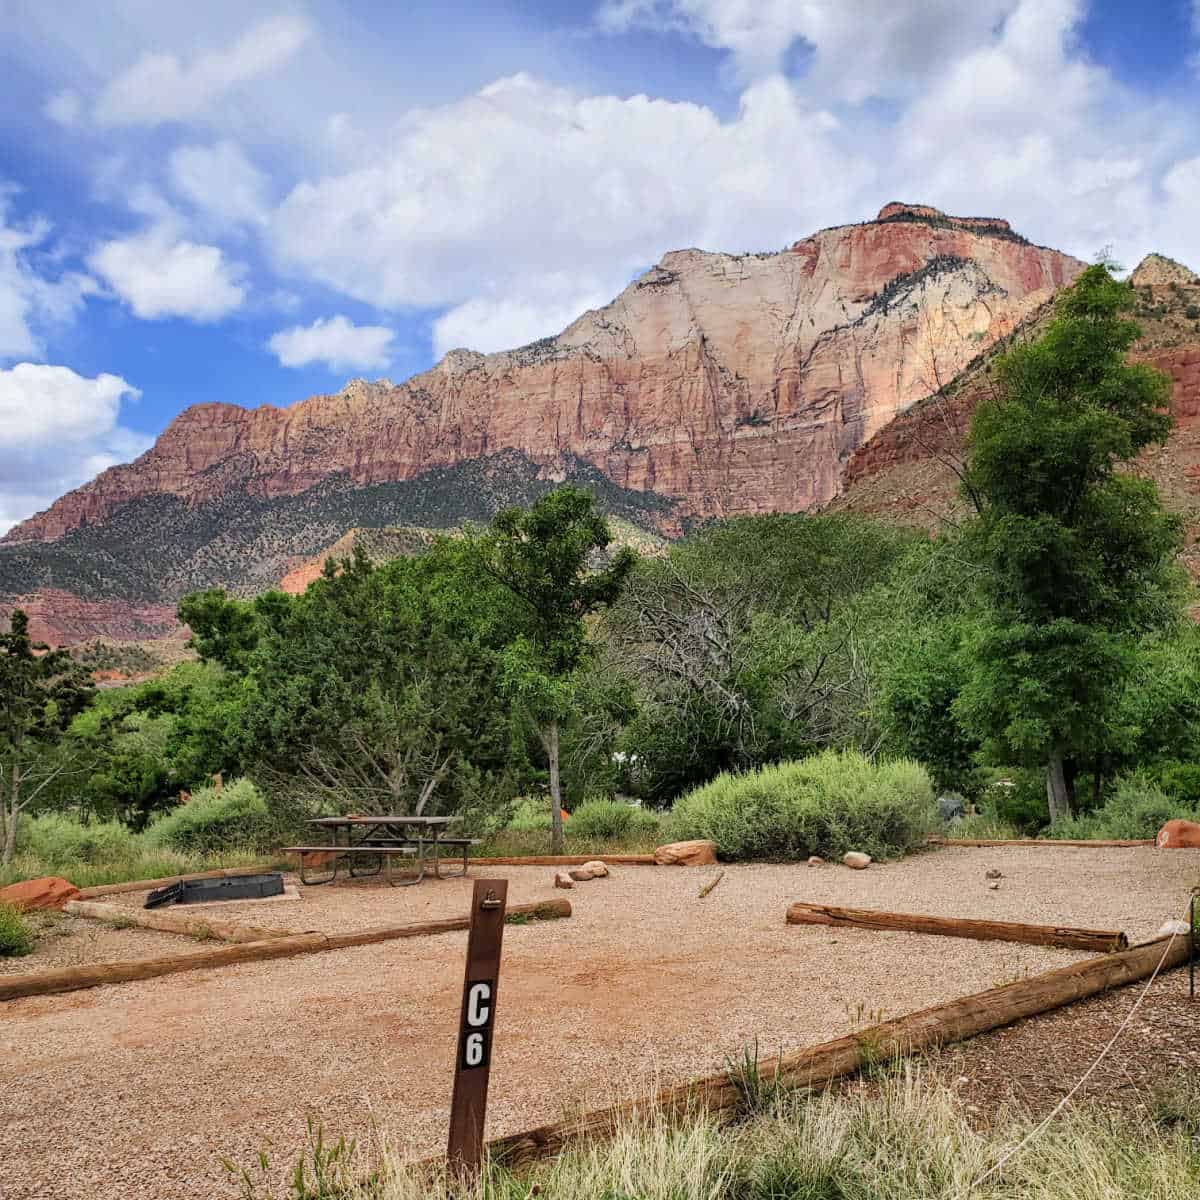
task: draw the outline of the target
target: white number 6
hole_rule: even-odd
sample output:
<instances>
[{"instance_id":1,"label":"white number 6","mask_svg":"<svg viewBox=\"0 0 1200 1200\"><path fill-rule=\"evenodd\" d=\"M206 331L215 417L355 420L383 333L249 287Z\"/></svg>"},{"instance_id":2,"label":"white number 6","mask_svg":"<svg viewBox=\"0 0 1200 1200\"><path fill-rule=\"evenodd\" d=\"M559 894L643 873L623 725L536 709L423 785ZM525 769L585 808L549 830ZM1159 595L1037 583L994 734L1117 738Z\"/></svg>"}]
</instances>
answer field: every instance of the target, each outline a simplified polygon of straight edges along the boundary
<instances>
[{"instance_id":1,"label":"white number 6","mask_svg":"<svg viewBox=\"0 0 1200 1200\"><path fill-rule=\"evenodd\" d=\"M483 1034L479 1032L469 1033L465 1040L464 1049L464 1062L466 1067L476 1067L482 1064L484 1048Z\"/></svg>"}]
</instances>

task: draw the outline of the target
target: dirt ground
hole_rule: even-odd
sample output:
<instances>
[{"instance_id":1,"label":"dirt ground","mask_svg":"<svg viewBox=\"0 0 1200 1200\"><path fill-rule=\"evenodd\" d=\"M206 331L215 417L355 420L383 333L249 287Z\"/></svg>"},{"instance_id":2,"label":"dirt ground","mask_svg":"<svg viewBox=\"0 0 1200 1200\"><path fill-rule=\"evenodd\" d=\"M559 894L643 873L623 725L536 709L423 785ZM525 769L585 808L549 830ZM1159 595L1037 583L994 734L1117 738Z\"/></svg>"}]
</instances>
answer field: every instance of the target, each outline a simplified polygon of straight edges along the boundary
<instances>
[{"instance_id":1,"label":"dirt ground","mask_svg":"<svg viewBox=\"0 0 1200 1200\"><path fill-rule=\"evenodd\" d=\"M614 867L612 877L575 886L571 920L508 927L500 986L488 1133L496 1136L665 1082L719 1069L756 1039L764 1056L832 1038L873 1022L1081 959L1074 952L954 939L785 926L785 905L799 899L917 912L1121 929L1138 941L1183 912L1190 888L1200 882L1200 853L1173 850L943 849L857 873L838 866L730 866L718 887L703 901L696 894L718 869ZM438 1152L444 1143L466 934L454 933L5 1003L0 1010L0 1191L5 1200L62 1200L101 1194L158 1200L235 1195L218 1158L247 1163L264 1147L281 1171L294 1161L304 1141L307 1115L319 1116L329 1134L363 1135L376 1122L387 1136L416 1155ZM376 883L306 889L303 902L270 906L230 905L229 916L277 928L337 930L434 918L465 912L469 879L394 889ZM510 904L554 896L550 867L487 869L510 880ZM1068 1057L1044 1059L1053 1087L1074 1068ZM1116 1014L1134 998L1129 989L1109 998ZM1003 870L1000 890L988 890L985 870ZM1183 988L1178 971L1155 988ZM1194 1022L1178 1035L1195 1040Z\"/></svg>"},{"instance_id":2,"label":"dirt ground","mask_svg":"<svg viewBox=\"0 0 1200 1200\"><path fill-rule=\"evenodd\" d=\"M137 928L118 928L93 920L74 917L56 912L33 912L26 915L26 920L35 932L36 940L32 953L23 956L0 958L0 976L27 973L117 961L128 961L185 954L198 948L197 942L189 937ZM5 1194L0 1189L0 1200Z\"/></svg>"}]
</instances>

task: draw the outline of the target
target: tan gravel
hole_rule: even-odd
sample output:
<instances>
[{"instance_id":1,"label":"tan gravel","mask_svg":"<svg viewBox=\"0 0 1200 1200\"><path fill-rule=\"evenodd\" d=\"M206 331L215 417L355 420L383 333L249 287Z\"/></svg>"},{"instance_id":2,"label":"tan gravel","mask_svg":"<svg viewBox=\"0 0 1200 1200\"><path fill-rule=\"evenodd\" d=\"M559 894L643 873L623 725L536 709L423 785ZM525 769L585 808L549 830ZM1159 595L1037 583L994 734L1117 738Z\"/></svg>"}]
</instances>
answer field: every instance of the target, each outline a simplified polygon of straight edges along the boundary
<instances>
[{"instance_id":1,"label":"tan gravel","mask_svg":"<svg viewBox=\"0 0 1200 1200\"><path fill-rule=\"evenodd\" d=\"M1182 911L1189 888L1200 881L1200 852L1056 849L944 849L856 873L837 866L729 866L721 884L703 901L696 894L718 869L615 867L610 878L577 885L569 894L577 915L567 921L507 928L488 1134L503 1134L666 1081L715 1070L757 1037L764 1055L832 1038L865 1024L1083 958L1066 951L944 938L785 926L784 909L797 899L895 910L1123 929L1136 941ZM304 1141L306 1114L317 1113L333 1135L362 1133L373 1120L416 1154L440 1150L445 1134L465 935L458 933L10 1002L0 1007L0 1177L5 1200L58 1200L102 1194L151 1200L233 1195L217 1156L248 1162L264 1145L280 1170L292 1163ZM304 902L273 908L237 905L248 921L285 928L344 929L433 918L465 911L469 879L395 890L379 884L307 889ZM509 879L512 903L553 896L551 868L487 869ZM983 873L992 866L1005 872L999 891L989 890Z\"/></svg>"},{"instance_id":2,"label":"tan gravel","mask_svg":"<svg viewBox=\"0 0 1200 1200\"><path fill-rule=\"evenodd\" d=\"M37 936L33 953L19 957L0 957L0 975L22 974L108 962L138 960L186 953L197 948L197 942L189 937L134 928L121 929L92 920L52 913L34 912L25 915Z\"/></svg>"}]
</instances>

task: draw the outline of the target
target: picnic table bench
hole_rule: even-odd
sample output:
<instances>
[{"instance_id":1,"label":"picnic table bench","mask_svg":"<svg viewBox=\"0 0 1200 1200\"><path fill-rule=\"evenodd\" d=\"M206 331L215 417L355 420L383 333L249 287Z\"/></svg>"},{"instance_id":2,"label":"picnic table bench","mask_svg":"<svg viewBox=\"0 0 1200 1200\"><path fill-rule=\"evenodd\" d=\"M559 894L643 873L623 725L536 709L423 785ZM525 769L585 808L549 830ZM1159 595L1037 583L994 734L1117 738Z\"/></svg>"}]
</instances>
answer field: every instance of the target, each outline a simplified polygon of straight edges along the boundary
<instances>
[{"instance_id":1,"label":"picnic table bench","mask_svg":"<svg viewBox=\"0 0 1200 1200\"><path fill-rule=\"evenodd\" d=\"M337 876L340 863L346 862L351 876L362 877L383 873L391 886L412 886L424 880L430 862L434 878L460 877L467 873L469 847L478 844L478 839L442 836L444 828L460 818L449 816L433 817L396 815L353 817L321 817L305 823L329 832L330 841L326 844L284 847L284 851L299 854L301 882L309 886L332 882ZM417 857L416 878L398 880L392 879L391 860L396 855ZM323 878L311 878L306 871L306 858L317 855L332 859L332 870ZM448 872L441 871L441 851L445 847L462 856L461 868ZM365 868L360 864L369 859Z\"/></svg>"}]
</instances>

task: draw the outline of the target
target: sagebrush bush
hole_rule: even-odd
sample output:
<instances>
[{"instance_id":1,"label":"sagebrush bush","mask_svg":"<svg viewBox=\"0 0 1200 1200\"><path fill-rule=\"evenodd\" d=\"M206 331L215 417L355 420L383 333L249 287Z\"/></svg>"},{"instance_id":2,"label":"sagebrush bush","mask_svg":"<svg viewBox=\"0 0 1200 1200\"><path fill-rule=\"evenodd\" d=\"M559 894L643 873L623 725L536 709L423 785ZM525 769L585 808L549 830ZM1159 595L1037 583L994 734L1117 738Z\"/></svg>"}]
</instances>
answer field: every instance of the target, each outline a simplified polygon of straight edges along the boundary
<instances>
[{"instance_id":1,"label":"sagebrush bush","mask_svg":"<svg viewBox=\"0 0 1200 1200\"><path fill-rule=\"evenodd\" d=\"M568 829L572 836L590 839L618 839L656 827L659 822L655 814L616 800L597 799L584 802L571 813Z\"/></svg>"},{"instance_id":2,"label":"sagebrush bush","mask_svg":"<svg viewBox=\"0 0 1200 1200\"><path fill-rule=\"evenodd\" d=\"M210 786L195 792L190 802L155 820L144 834L148 844L168 847L178 851L202 853L218 853L239 848L267 848L272 838L274 827L266 804L260 792L251 780L244 778L231 781L219 791Z\"/></svg>"},{"instance_id":3,"label":"sagebrush bush","mask_svg":"<svg viewBox=\"0 0 1200 1200\"><path fill-rule=\"evenodd\" d=\"M73 816L59 813L46 813L25 821L21 824L18 848L23 852L30 854L51 868L65 868L81 864L93 864L133 856L138 841L129 828L117 821L85 823Z\"/></svg>"},{"instance_id":4,"label":"sagebrush bush","mask_svg":"<svg viewBox=\"0 0 1200 1200\"><path fill-rule=\"evenodd\" d=\"M33 950L34 936L18 909L8 904L0 903L0 957L10 957L21 956L29 953Z\"/></svg>"},{"instance_id":5,"label":"sagebrush bush","mask_svg":"<svg viewBox=\"0 0 1200 1200\"><path fill-rule=\"evenodd\" d=\"M1134 772L1118 778L1111 794L1100 808L1056 823L1051 830L1051 837L1078 839L1140 839L1153 838L1164 823L1174 817L1200 822L1200 812L1177 799L1168 796L1150 775Z\"/></svg>"},{"instance_id":6,"label":"sagebrush bush","mask_svg":"<svg viewBox=\"0 0 1200 1200\"><path fill-rule=\"evenodd\" d=\"M671 819L674 836L715 840L720 854L729 859L799 859L811 855L838 856L853 848L881 858L902 854L917 845L939 822L932 783L926 769L909 759L874 763L856 751L827 751L806 759L769 766L738 775L724 774L678 800Z\"/></svg>"},{"instance_id":7,"label":"sagebrush bush","mask_svg":"<svg viewBox=\"0 0 1200 1200\"><path fill-rule=\"evenodd\" d=\"M520 798L516 803L512 815L504 828L514 832L527 832L548 831L551 826L551 808L548 796L529 796Z\"/></svg>"}]
</instances>

